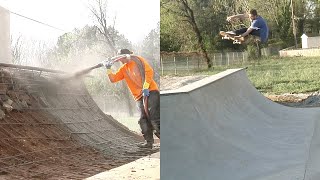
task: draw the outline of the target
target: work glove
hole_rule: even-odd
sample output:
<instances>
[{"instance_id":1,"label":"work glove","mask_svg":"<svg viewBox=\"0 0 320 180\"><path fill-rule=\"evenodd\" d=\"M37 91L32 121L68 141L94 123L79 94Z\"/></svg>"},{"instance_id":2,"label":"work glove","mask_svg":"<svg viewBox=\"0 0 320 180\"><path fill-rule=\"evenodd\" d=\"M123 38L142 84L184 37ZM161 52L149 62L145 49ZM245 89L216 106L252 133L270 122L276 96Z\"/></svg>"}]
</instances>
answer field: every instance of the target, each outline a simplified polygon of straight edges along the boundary
<instances>
[{"instance_id":1,"label":"work glove","mask_svg":"<svg viewBox=\"0 0 320 180\"><path fill-rule=\"evenodd\" d=\"M143 97L147 97L146 96L148 97L150 94L149 89L143 89L142 91Z\"/></svg>"},{"instance_id":2,"label":"work glove","mask_svg":"<svg viewBox=\"0 0 320 180\"><path fill-rule=\"evenodd\" d=\"M149 88L150 84L146 82L144 82L143 87L142 93L144 97L149 96L150 92L149 93Z\"/></svg>"},{"instance_id":3,"label":"work glove","mask_svg":"<svg viewBox=\"0 0 320 180\"><path fill-rule=\"evenodd\" d=\"M106 66L106 69L111 69L111 65L112 66L114 62L110 60L106 60L102 62L102 64L105 68Z\"/></svg>"},{"instance_id":4,"label":"work glove","mask_svg":"<svg viewBox=\"0 0 320 180\"><path fill-rule=\"evenodd\" d=\"M112 74L111 66L113 65L114 61L112 61L109 57L108 59L102 62L101 64L107 69L107 74L109 74L107 75Z\"/></svg>"}]
</instances>

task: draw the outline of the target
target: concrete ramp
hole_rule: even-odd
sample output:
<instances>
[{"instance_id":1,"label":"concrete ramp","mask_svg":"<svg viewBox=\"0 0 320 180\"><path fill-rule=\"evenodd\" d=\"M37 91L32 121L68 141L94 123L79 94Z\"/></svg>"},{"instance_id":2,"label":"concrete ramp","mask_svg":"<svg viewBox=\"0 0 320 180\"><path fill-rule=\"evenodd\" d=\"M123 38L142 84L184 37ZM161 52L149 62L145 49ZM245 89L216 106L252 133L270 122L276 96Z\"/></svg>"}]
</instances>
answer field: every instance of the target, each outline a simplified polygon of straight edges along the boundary
<instances>
[{"instance_id":1,"label":"concrete ramp","mask_svg":"<svg viewBox=\"0 0 320 180\"><path fill-rule=\"evenodd\" d=\"M172 91L161 91L161 117L162 125L161 168L161 178L168 180L192 180L196 179L209 180L217 179L222 180L301 180L305 179L314 180L320 179L320 158L319 154L320 148L319 130L320 108L293 108L280 105L269 100L259 93L247 78L245 69L231 69Z\"/></svg>"}]
</instances>

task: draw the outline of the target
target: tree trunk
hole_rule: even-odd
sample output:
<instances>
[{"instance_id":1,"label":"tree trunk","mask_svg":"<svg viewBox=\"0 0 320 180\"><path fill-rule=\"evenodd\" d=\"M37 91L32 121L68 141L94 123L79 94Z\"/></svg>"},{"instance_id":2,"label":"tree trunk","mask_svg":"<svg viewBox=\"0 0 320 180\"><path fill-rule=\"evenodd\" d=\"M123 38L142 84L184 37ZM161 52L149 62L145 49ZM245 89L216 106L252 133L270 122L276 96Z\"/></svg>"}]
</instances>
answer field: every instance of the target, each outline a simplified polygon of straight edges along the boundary
<instances>
[{"instance_id":1,"label":"tree trunk","mask_svg":"<svg viewBox=\"0 0 320 180\"><path fill-rule=\"evenodd\" d=\"M198 40L198 44L200 47L201 52L205 59L207 63L208 69L212 68L212 62L208 55L208 54L205 47L204 46L203 39L200 32L198 28L197 28L193 30L197 33L196 34Z\"/></svg>"},{"instance_id":2,"label":"tree trunk","mask_svg":"<svg viewBox=\"0 0 320 180\"><path fill-rule=\"evenodd\" d=\"M208 55L208 54L204 45L203 38L201 34L199 29L195 20L194 13L192 9L190 7L187 0L180 0L182 1L177 1L182 3L184 9L183 10L186 15L185 14L185 18L187 18L187 22L189 22L192 27L194 32L195 32L197 39L198 46L200 47L201 52L205 59L207 63L208 69L212 68L212 62Z\"/></svg>"},{"instance_id":3,"label":"tree trunk","mask_svg":"<svg viewBox=\"0 0 320 180\"><path fill-rule=\"evenodd\" d=\"M293 32L295 43L295 48L297 48L297 37L296 36L297 32L295 23L294 12L293 4L293 0L291 0L291 4L292 16L292 20Z\"/></svg>"},{"instance_id":4,"label":"tree trunk","mask_svg":"<svg viewBox=\"0 0 320 180\"><path fill-rule=\"evenodd\" d=\"M305 19L300 19L297 24L297 31L298 29L297 33L298 35L302 35L304 33L304 29Z\"/></svg>"}]
</instances>

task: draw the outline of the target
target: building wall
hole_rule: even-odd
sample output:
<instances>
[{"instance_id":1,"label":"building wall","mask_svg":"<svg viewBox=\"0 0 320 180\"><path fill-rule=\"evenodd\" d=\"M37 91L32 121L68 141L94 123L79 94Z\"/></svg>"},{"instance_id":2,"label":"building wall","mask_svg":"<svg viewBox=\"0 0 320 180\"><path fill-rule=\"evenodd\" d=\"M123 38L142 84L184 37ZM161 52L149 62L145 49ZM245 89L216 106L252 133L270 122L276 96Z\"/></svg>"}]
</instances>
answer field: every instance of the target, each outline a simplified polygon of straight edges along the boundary
<instances>
[{"instance_id":1,"label":"building wall","mask_svg":"<svg viewBox=\"0 0 320 180\"><path fill-rule=\"evenodd\" d=\"M0 6L0 63L12 63L10 43L10 12L4 8Z\"/></svg>"},{"instance_id":2,"label":"building wall","mask_svg":"<svg viewBox=\"0 0 320 180\"><path fill-rule=\"evenodd\" d=\"M288 57L303 56L307 57L316 56L320 56L320 48L311 48L309 49L304 49L288 50L283 50L279 51L280 56L283 57Z\"/></svg>"},{"instance_id":3,"label":"building wall","mask_svg":"<svg viewBox=\"0 0 320 180\"><path fill-rule=\"evenodd\" d=\"M318 37L309 37L308 40L308 48L320 47L320 36L316 36Z\"/></svg>"}]
</instances>

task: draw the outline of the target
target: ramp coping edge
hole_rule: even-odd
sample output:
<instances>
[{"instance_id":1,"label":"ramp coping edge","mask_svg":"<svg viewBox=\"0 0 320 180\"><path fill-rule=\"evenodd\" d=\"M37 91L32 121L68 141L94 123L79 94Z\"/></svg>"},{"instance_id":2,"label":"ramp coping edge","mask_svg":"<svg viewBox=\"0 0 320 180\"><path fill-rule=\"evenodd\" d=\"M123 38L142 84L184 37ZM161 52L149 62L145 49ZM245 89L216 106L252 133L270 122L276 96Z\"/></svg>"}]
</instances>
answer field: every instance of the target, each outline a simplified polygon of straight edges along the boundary
<instances>
[{"instance_id":1,"label":"ramp coping edge","mask_svg":"<svg viewBox=\"0 0 320 180\"><path fill-rule=\"evenodd\" d=\"M187 85L181 87L177 89L171 90L161 91L160 94L165 96L166 95L179 94L184 93L188 93L195 90L212 83L219 80L223 79L223 78L235 73L236 73L244 70L248 68L239 68L235 69L228 69L224 71L214 75L204 78L200 80Z\"/></svg>"}]
</instances>

